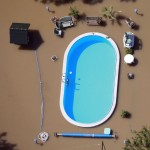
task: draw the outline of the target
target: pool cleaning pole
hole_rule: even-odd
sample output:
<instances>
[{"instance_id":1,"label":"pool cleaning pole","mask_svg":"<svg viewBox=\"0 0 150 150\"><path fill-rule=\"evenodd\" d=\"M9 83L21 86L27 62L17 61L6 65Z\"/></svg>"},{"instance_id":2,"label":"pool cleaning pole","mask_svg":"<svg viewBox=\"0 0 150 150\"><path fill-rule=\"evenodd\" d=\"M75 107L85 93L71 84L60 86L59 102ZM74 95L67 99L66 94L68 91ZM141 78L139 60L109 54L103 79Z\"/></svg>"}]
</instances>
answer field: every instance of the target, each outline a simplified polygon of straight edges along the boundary
<instances>
[{"instance_id":1,"label":"pool cleaning pole","mask_svg":"<svg viewBox=\"0 0 150 150\"><path fill-rule=\"evenodd\" d=\"M59 137L57 136L68 137L81 137L94 138L116 138L116 135L108 134L93 134L79 133L59 133L55 132L54 135L54 136Z\"/></svg>"}]
</instances>

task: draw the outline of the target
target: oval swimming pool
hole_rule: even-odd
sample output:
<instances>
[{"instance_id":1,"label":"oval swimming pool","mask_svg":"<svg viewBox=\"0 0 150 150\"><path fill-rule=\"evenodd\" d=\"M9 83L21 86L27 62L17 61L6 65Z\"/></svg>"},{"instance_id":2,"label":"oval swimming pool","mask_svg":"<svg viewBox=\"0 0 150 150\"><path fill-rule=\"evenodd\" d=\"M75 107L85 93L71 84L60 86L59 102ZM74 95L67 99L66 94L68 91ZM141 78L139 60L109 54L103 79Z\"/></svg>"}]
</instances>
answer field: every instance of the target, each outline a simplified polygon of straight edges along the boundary
<instances>
[{"instance_id":1,"label":"oval swimming pool","mask_svg":"<svg viewBox=\"0 0 150 150\"><path fill-rule=\"evenodd\" d=\"M60 101L60 108L63 115L66 120L72 124L77 126L84 127L91 127L96 126L104 122L110 117L114 110L116 105L118 77L120 56L119 55L119 51L114 41L106 35L100 33L94 32L89 32L91 33L86 33L79 36L72 41L68 46L65 52L63 64L63 68L61 88Z\"/></svg>"}]
</instances>

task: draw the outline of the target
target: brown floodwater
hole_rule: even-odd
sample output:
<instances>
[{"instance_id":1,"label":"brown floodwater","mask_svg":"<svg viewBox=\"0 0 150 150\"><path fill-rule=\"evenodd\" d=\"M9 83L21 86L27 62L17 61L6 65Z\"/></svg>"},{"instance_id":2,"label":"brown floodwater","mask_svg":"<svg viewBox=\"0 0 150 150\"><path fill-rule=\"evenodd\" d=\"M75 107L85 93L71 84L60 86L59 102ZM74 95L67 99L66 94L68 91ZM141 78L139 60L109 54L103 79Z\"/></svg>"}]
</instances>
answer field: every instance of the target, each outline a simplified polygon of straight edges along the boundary
<instances>
[{"instance_id":1,"label":"brown floodwater","mask_svg":"<svg viewBox=\"0 0 150 150\"><path fill-rule=\"evenodd\" d=\"M149 107L150 103L149 97L150 81L150 71L149 67L150 61L150 51L148 43L150 35L149 33L150 21L148 16L150 1L126 0L103 0L102 2L91 5L85 4L78 0L72 3L57 6L53 4L44 4L34 1L20 0L1 0L0 5L0 25L1 29L0 36L0 93L0 135L1 133L0 140L6 139L6 142L2 145L5 147L11 146L10 150L18 149L19 150L36 150L40 149L47 150L72 150L76 149L83 150L94 150L101 149L103 140L106 149L122 149L124 139L132 136L131 130L137 130L141 129L143 125L149 125L149 117L150 111ZM93 128L83 128L77 127L67 122L63 117L60 111L59 103L60 99L60 90L62 71L62 66L64 53L69 43L77 36L87 32L101 32L111 37L116 43L119 49L121 58L118 88L117 106L111 118L103 124ZM111 24L110 20L105 20L106 24L103 26L87 26L85 21L83 19L79 21L75 27L67 28L64 32L64 37L60 38L54 35L54 25L49 19L54 16L60 17L68 15L70 5L71 6L76 6L82 14L83 12L87 16L101 16L101 8L104 6L113 6L115 10L123 11L120 14L121 16L118 23ZM10 43L9 29L12 22L26 23L30 23L29 29L36 35L36 39L30 48L24 47ZM110 139L99 139L54 137L54 132L70 132L93 133L103 133L104 127L110 127L118 136L118 140ZM49 133L50 137L48 141L42 145L35 144L34 140L40 132L41 108L40 85L34 50L36 48L38 56L43 86L44 106L44 113L43 130ZM123 46L122 38L125 31L132 31L136 37L134 55L137 63L133 66L126 65L123 59L125 54L125 50ZM123 16L132 18L138 26L135 30L129 28L125 22ZM121 110L128 110L131 114L131 118L127 119L120 118ZM131 72L135 74L135 79L130 80L126 77L128 72ZM55 54L60 58L55 62L51 62L51 56ZM139 12L143 13L143 17L134 13L134 8L138 8ZM48 5L55 13L48 12L45 8Z\"/></svg>"}]
</instances>

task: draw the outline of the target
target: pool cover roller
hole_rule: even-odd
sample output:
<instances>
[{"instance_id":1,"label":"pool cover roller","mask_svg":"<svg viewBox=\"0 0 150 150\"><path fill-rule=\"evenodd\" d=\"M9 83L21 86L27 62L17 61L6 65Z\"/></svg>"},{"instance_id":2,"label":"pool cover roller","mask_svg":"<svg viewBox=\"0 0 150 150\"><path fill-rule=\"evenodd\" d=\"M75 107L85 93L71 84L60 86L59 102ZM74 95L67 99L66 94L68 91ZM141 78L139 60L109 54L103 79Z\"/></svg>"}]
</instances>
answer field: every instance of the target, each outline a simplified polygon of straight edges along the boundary
<instances>
[{"instance_id":1,"label":"pool cover roller","mask_svg":"<svg viewBox=\"0 0 150 150\"><path fill-rule=\"evenodd\" d=\"M93 134L79 133L66 133L62 132L64 133L59 133L55 132L54 135L54 136L59 137L57 136L68 137L80 137L93 138L115 138L116 136L117 135L109 134Z\"/></svg>"}]
</instances>

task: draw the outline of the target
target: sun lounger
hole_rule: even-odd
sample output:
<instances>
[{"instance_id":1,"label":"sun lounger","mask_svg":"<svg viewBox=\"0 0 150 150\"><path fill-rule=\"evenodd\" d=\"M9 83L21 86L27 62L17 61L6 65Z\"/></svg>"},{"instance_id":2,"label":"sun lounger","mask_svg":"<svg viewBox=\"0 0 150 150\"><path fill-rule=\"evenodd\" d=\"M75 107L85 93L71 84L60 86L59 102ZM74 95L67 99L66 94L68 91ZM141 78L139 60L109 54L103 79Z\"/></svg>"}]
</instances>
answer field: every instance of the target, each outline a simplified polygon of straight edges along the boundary
<instances>
[{"instance_id":1,"label":"sun lounger","mask_svg":"<svg viewBox=\"0 0 150 150\"><path fill-rule=\"evenodd\" d=\"M67 21L69 22L62 22L63 29L64 28L69 27L74 25L72 21Z\"/></svg>"},{"instance_id":2,"label":"sun lounger","mask_svg":"<svg viewBox=\"0 0 150 150\"><path fill-rule=\"evenodd\" d=\"M86 21L87 25L92 26L96 26L101 24L102 20L102 18L100 17L86 17Z\"/></svg>"},{"instance_id":3,"label":"sun lounger","mask_svg":"<svg viewBox=\"0 0 150 150\"><path fill-rule=\"evenodd\" d=\"M136 24L131 18L127 18L125 21L130 28L133 28L137 25Z\"/></svg>"},{"instance_id":4,"label":"sun lounger","mask_svg":"<svg viewBox=\"0 0 150 150\"><path fill-rule=\"evenodd\" d=\"M135 41L134 34L131 32L125 32L123 36L123 43L124 47L131 49L134 45L134 39Z\"/></svg>"}]
</instances>

